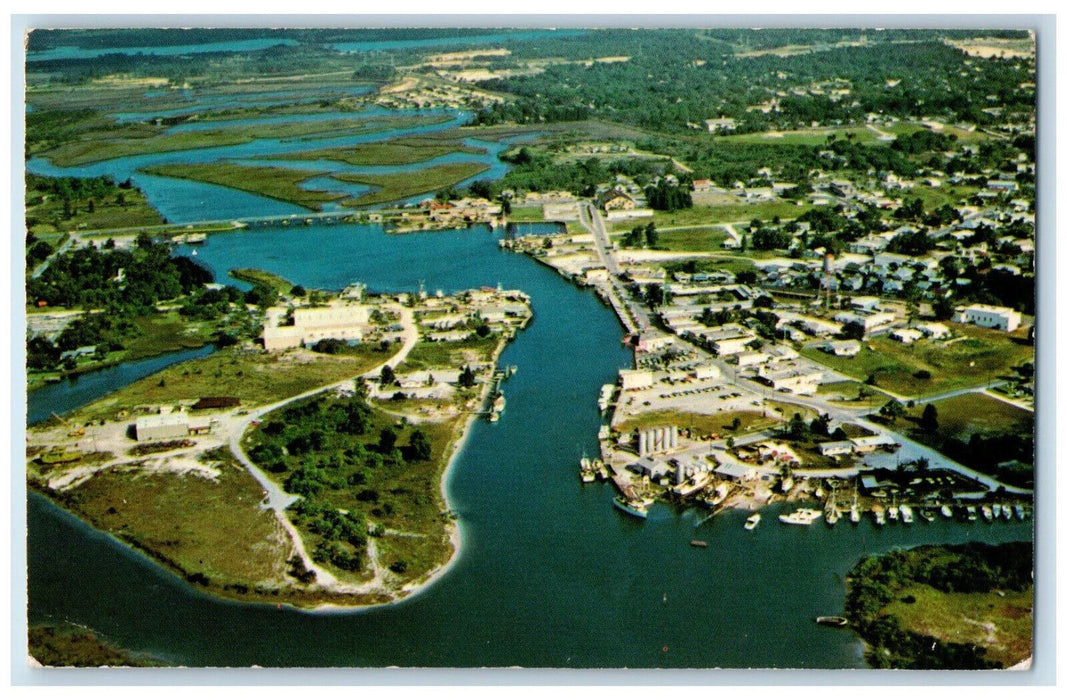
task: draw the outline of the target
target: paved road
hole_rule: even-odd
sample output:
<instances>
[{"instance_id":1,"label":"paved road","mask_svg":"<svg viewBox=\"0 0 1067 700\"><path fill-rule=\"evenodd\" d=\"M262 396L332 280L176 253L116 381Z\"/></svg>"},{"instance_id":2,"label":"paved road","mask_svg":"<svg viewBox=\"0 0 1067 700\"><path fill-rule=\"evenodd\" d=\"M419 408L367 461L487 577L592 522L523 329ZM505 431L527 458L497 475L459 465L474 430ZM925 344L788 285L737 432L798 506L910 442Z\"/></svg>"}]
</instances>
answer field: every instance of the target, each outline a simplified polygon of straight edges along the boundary
<instances>
[{"instance_id":1,"label":"paved road","mask_svg":"<svg viewBox=\"0 0 1067 700\"><path fill-rule=\"evenodd\" d=\"M36 279L46 270L52 261L54 259L68 251L79 240L74 233L70 234L65 242L47 258L38 265L31 275L31 278Z\"/></svg>"}]
</instances>

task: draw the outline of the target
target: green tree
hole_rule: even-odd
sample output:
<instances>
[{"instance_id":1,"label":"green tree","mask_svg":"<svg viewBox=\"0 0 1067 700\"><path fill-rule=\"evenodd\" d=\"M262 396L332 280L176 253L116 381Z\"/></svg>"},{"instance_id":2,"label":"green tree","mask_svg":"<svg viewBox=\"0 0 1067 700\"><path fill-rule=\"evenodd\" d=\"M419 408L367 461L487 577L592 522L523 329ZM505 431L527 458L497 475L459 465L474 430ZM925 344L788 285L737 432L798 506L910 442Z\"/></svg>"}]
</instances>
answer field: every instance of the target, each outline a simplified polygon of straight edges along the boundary
<instances>
[{"instance_id":1,"label":"green tree","mask_svg":"<svg viewBox=\"0 0 1067 700\"><path fill-rule=\"evenodd\" d=\"M429 440L425 434L421 429L416 428L412 433L410 439L411 457L416 461L425 461L429 459L431 455L431 445Z\"/></svg>"},{"instance_id":2,"label":"green tree","mask_svg":"<svg viewBox=\"0 0 1067 700\"><path fill-rule=\"evenodd\" d=\"M920 425L922 429L928 432L936 432L939 426L938 419L938 413L936 407L931 403L927 403L924 409L920 421Z\"/></svg>"},{"instance_id":3,"label":"green tree","mask_svg":"<svg viewBox=\"0 0 1067 700\"><path fill-rule=\"evenodd\" d=\"M897 418L904 416L906 412L904 405L894 399L887 403L879 409L879 414L889 420L890 422L895 423Z\"/></svg>"},{"instance_id":4,"label":"green tree","mask_svg":"<svg viewBox=\"0 0 1067 700\"><path fill-rule=\"evenodd\" d=\"M381 386L393 385L397 381L395 372L392 367L387 364L382 367L380 374L379 382Z\"/></svg>"}]
</instances>

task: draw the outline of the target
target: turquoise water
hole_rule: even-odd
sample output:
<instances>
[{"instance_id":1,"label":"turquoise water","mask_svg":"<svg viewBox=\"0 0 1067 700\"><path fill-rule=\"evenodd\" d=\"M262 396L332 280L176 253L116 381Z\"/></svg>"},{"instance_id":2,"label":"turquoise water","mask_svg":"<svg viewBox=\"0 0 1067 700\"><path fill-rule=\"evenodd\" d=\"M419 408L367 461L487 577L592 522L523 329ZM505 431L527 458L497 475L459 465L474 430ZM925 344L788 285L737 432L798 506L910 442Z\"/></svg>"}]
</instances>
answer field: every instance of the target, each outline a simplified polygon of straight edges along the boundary
<instances>
[{"instance_id":1,"label":"turquoise water","mask_svg":"<svg viewBox=\"0 0 1067 700\"><path fill-rule=\"evenodd\" d=\"M184 350L126 363L112 367L87 373L58 382L49 384L29 393L27 405L27 424L32 425L47 419L53 412L61 415L87 404L121 387L179 362L206 356L215 350L213 345L207 345L200 348Z\"/></svg>"},{"instance_id":2,"label":"turquoise water","mask_svg":"<svg viewBox=\"0 0 1067 700\"><path fill-rule=\"evenodd\" d=\"M870 523L788 527L777 523L773 507L753 533L742 528L746 513L728 513L698 527L703 512L655 505L647 522L621 514L611 506L612 486L580 484L575 470L579 455L596 451L597 391L633 359L620 343L622 331L612 313L588 291L578 289L526 257L500 252L488 228L387 237L377 226L343 226L248 231L211 237L198 256L226 283L225 271L238 266L262 267L309 287L339 288L359 279L375 290L457 290L484 285L519 287L530 293L535 320L505 351L500 363L520 368L505 386L509 406L498 424L476 423L448 478L447 490L464 538L461 557L445 576L422 593L397 605L353 612L319 614L215 600L196 591L138 555L35 496L30 499L29 614L32 623L66 620L85 625L118 644L186 665L340 666L719 667L862 668L860 641L849 631L815 627L813 616L841 612L844 574L861 555L929 542L998 541L1030 538L1030 523L926 523L877 529ZM709 542L706 550L689 546L693 537Z\"/></svg>"},{"instance_id":3,"label":"turquoise water","mask_svg":"<svg viewBox=\"0 0 1067 700\"><path fill-rule=\"evenodd\" d=\"M27 52L26 61L31 62L54 60L89 59L111 54L135 55L176 56L192 54L219 52L243 52L256 51L280 45L292 46L299 45L295 40L263 38L188 45L132 47L121 47L94 49L71 46L64 46L42 51Z\"/></svg>"},{"instance_id":4,"label":"turquoise water","mask_svg":"<svg viewBox=\"0 0 1067 700\"><path fill-rule=\"evenodd\" d=\"M260 139L244 144L124 157L75 167L62 168L39 156L27 161L27 170L37 175L85 177L109 175L119 182L130 179L143 190L150 203L171 223L188 223L259 216L300 214L309 211L297 205L216 185L145 174L139 170L153 165L209 163L227 160L242 162L260 162L252 159L319 149L341 147L380 141L402 136L432 133L462 125L469 119L469 113L443 110L422 110L419 115L449 115L449 119L442 123L356 134L345 134L321 138L287 139ZM477 179L502 177L508 166L495 158L507 145L470 141L487 149L486 153L443 157L442 162L482 162L490 166L489 171L460 183L462 187ZM353 112L340 112L327 115L297 115L241 120L241 124L312 121L328 118L354 117ZM340 172L381 171L375 168L356 168L343 164L332 164L333 169ZM372 116L401 115L413 113L373 109L366 113ZM427 195L418 195L402 202L420 201ZM192 128L184 125L171 129L176 132Z\"/></svg>"}]
</instances>

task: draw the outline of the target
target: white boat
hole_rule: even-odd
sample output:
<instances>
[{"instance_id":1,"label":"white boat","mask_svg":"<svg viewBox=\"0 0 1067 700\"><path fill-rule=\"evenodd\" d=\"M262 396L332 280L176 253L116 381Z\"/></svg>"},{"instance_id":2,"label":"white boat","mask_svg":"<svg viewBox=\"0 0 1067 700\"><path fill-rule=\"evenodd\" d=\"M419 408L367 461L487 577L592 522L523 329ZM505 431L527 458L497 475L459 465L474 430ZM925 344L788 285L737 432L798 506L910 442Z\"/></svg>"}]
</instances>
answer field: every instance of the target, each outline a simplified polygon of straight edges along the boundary
<instances>
[{"instance_id":1,"label":"white boat","mask_svg":"<svg viewBox=\"0 0 1067 700\"><path fill-rule=\"evenodd\" d=\"M753 530L759 523L761 519L761 515L758 513L754 513L747 519L744 528L747 530Z\"/></svg>"},{"instance_id":2,"label":"white boat","mask_svg":"<svg viewBox=\"0 0 1067 700\"><path fill-rule=\"evenodd\" d=\"M973 522L977 520L977 507L973 506L967 506L967 521Z\"/></svg>"},{"instance_id":3,"label":"white boat","mask_svg":"<svg viewBox=\"0 0 1067 700\"><path fill-rule=\"evenodd\" d=\"M811 525L817 519L823 516L821 511L809 508L802 508L792 513L779 515L779 520L784 523L788 524L803 525Z\"/></svg>"},{"instance_id":4,"label":"white boat","mask_svg":"<svg viewBox=\"0 0 1067 700\"><path fill-rule=\"evenodd\" d=\"M1020 520L1024 520L1026 516L1025 510L1021 504L1017 504L1014 506L1014 510L1016 518Z\"/></svg>"},{"instance_id":5,"label":"white boat","mask_svg":"<svg viewBox=\"0 0 1067 700\"><path fill-rule=\"evenodd\" d=\"M858 506L855 504L853 504L850 509L850 521L854 524L860 523L860 512Z\"/></svg>"},{"instance_id":6,"label":"white boat","mask_svg":"<svg viewBox=\"0 0 1067 700\"><path fill-rule=\"evenodd\" d=\"M981 512L982 516L987 522L992 521L994 515L994 510L988 505L981 505ZM995 511L996 516L1000 516L1000 510L999 506L996 506Z\"/></svg>"},{"instance_id":7,"label":"white boat","mask_svg":"<svg viewBox=\"0 0 1067 700\"><path fill-rule=\"evenodd\" d=\"M890 520L897 521L900 515L899 512L899 508L894 504L889 507L888 512L888 516Z\"/></svg>"},{"instance_id":8,"label":"white boat","mask_svg":"<svg viewBox=\"0 0 1067 700\"><path fill-rule=\"evenodd\" d=\"M881 526L885 525L886 521L885 513L883 508L879 505L875 505L872 509L872 513L875 520L876 525Z\"/></svg>"},{"instance_id":9,"label":"white boat","mask_svg":"<svg viewBox=\"0 0 1067 700\"><path fill-rule=\"evenodd\" d=\"M1009 505L1002 506L1001 514L1004 520L1012 520L1012 511Z\"/></svg>"},{"instance_id":10,"label":"white boat","mask_svg":"<svg viewBox=\"0 0 1067 700\"><path fill-rule=\"evenodd\" d=\"M910 524L914 522L914 516L913 511L910 506L905 505L901 505L899 508L901 518L905 524Z\"/></svg>"},{"instance_id":11,"label":"white boat","mask_svg":"<svg viewBox=\"0 0 1067 700\"><path fill-rule=\"evenodd\" d=\"M826 522L831 526L835 524L840 518L840 514L836 506L828 508L825 514Z\"/></svg>"},{"instance_id":12,"label":"white boat","mask_svg":"<svg viewBox=\"0 0 1067 700\"><path fill-rule=\"evenodd\" d=\"M953 512L951 506L947 504L945 504L940 507L940 511L943 517L951 519L953 516Z\"/></svg>"},{"instance_id":13,"label":"white boat","mask_svg":"<svg viewBox=\"0 0 1067 700\"><path fill-rule=\"evenodd\" d=\"M993 504L991 508L987 505L982 507L984 517L986 509L991 509L991 517L997 518L1001 517L1001 504Z\"/></svg>"}]
</instances>

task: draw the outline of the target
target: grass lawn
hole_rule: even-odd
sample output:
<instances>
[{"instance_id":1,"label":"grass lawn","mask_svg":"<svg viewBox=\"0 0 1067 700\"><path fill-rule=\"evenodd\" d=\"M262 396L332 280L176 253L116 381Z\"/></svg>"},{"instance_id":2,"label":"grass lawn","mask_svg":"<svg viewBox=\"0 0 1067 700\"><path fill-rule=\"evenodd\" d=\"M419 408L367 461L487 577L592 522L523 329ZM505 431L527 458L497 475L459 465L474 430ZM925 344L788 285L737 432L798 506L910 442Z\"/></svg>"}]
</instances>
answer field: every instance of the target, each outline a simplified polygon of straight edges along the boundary
<instances>
[{"instance_id":1,"label":"grass lawn","mask_svg":"<svg viewBox=\"0 0 1067 700\"><path fill-rule=\"evenodd\" d=\"M883 336L870 338L856 356L851 358L837 357L813 347L802 348L801 354L835 370L862 381L874 373L878 386L904 396L924 396L962 388L979 386L1011 373L1011 367L1033 360L1033 347L1013 340L1002 333L969 325L948 324L956 335L964 336L963 340L943 341L921 340L907 346ZM931 378L923 380L913 376L922 369L931 373Z\"/></svg>"},{"instance_id":2,"label":"grass lawn","mask_svg":"<svg viewBox=\"0 0 1067 700\"><path fill-rule=\"evenodd\" d=\"M751 203L710 207L693 207L672 212L655 211L653 217L657 227L662 227L739 222L749 223L755 217L769 222L777 215L783 220L793 219L809 210L811 206L807 204L798 205L787 201Z\"/></svg>"},{"instance_id":3,"label":"grass lawn","mask_svg":"<svg viewBox=\"0 0 1067 700\"><path fill-rule=\"evenodd\" d=\"M718 434L723 437L734 435L739 435L773 426L780 422L778 418L770 414L765 417L761 412L749 411L731 411L713 414L705 414L673 410L657 410L633 416L615 426L621 432L628 432L637 428L675 426L681 429L689 428L696 433L704 435ZM740 420L739 428L735 431L731 427L735 418Z\"/></svg>"},{"instance_id":4,"label":"grass lawn","mask_svg":"<svg viewBox=\"0 0 1067 700\"><path fill-rule=\"evenodd\" d=\"M852 133L857 143L868 143L877 141L878 135L870 130L863 127L852 127L850 128L820 128L773 132L762 132L738 135L719 136L716 140L730 144L740 143L747 144L759 144L763 143L772 144L801 145L825 145L829 136L834 135L839 139L845 139L846 135Z\"/></svg>"},{"instance_id":5,"label":"grass lawn","mask_svg":"<svg viewBox=\"0 0 1067 700\"><path fill-rule=\"evenodd\" d=\"M981 393L971 393L934 402L938 419L938 439L943 440L953 437L966 440L972 433L995 433L1032 431L1034 424L1034 413ZM919 407L909 410L909 415L917 419L921 416L923 410Z\"/></svg>"},{"instance_id":6,"label":"grass lawn","mask_svg":"<svg viewBox=\"0 0 1067 700\"><path fill-rule=\"evenodd\" d=\"M317 150L279 156L270 156L271 159L282 158L296 160L328 160L342 162L357 166L390 165L406 165L425 161L452 153L483 154L486 150L465 145L459 140L446 140L413 136L408 136L377 143L368 143L342 148Z\"/></svg>"},{"instance_id":7,"label":"grass lawn","mask_svg":"<svg viewBox=\"0 0 1067 700\"><path fill-rule=\"evenodd\" d=\"M855 381L842 381L823 384L819 386L817 393L820 397L845 404L850 407L864 407L872 409L879 408L889 401L890 397L877 389ZM865 398L860 398L861 389L866 393Z\"/></svg>"},{"instance_id":8,"label":"grass lawn","mask_svg":"<svg viewBox=\"0 0 1067 700\"><path fill-rule=\"evenodd\" d=\"M293 203L311 210L319 210L324 203L336 201L345 197L344 193L302 189L301 185L305 180L320 177L321 173L287 169L273 166L253 166L228 163L160 165L147 168L143 171L150 174L210 183Z\"/></svg>"},{"instance_id":9,"label":"grass lawn","mask_svg":"<svg viewBox=\"0 0 1067 700\"><path fill-rule=\"evenodd\" d=\"M944 185L936 188L924 185L915 185L905 197L919 197L923 202L924 209L928 211L934 210L946 204L955 207L966 205L966 200L979 191L978 187L957 185Z\"/></svg>"},{"instance_id":10,"label":"grass lawn","mask_svg":"<svg viewBox=\"0 0 1067 700\"><path fill-rule=\"evenodd\" d=\"M325 355L303 350L269 354L261 351L243 351L233 347L221 350L209 356L177 364L136 382L87 406L77 410L71 420L80 421L103 418L112 419L117 412L143 405L165 405L206 396L235 396L246 406L275 402L319 386L325 386L363 373L387 360L391 354L361 344L359 354Z\"/></svg>"},{"instance_id":11,"label":"grass lawn","mask_svg":"<svg viewBox=\"0 0 1067 700\"><path fill-rule=\"evenodd\" d=\"M657 247L672 251L721 251L723 242L731 237L721 229L715 228L694 228L659 232Z\"/></svg>"},{"instance_id":12,"label":"grass lawn","mask_svg":"<svg viewBox=\"0 0 1067 700\"><path fill-rule=\"evenodd\" d=\"M281 586L292 543L270 511L259 507L265 492L249 473L235 462L227 449L212 454L207 464L220 471L214 480L199 475L137 469L111 469L101 472L59 497L63 503L104 531L109 532L143 550L187 578L195 574L206 577L213 588L261 583Z\"/></svg>"},{"instance_id":13,"label":"grass lawn","mask_svg":"<svg viewBox=\"0 0 1067 700\"><path fill-rule=\"evenodd\" d=\"M414 347L400 367L394 369L400 374L435 368L459 368L468 363L484 363L490 361L500 339L497 337L491 336L486 338L477 338L456 342L433 342L421 340Z\"/></svg>"},{"instance_id":14,"label":"grass lawn","mask_svg":"<svg viewBox=\"0 0 1067 700\"><path fill-rule=\"evenodd\" d=\"M544 220L543 209L539 204L534 206L527 206L513 207L512 211L508 216L509 222L539 222Z\"/></svg>"},{"instance_id":15,"label":"grass lawn","mask_svg":"<svg viewBox=\"0 0 1067 700\"><path fill-rule=\"evenodd\" d=\"M354 174L334 174L336 180L372 186L379 189L352 199L346 199L341 204L346 207L357 207L394 201L421 194L426 194L452 186L489 169L489 165L482 163L449 163L425 168L413 173L381 174L358 173Z\"/></svg>"},{"instance_id":16,"label":"grass lawn","mask_svg":"<svg viewBox=\"0 0 1067 700\"><path fill-rule=\"evenodd\" d=\"M881 614L896 616L902 629L916 632L949 642L973 644L987 648L987 658L1008 667L1031 655L1033 636L1033 587L1020 591L1004 591L1003 597L993 592L975 593L944 593L924 584L913 584L900 590L896 600L885 607ZM910 594L916 601L910 604L902 601Z\"/></svg>"}]
</instances>

